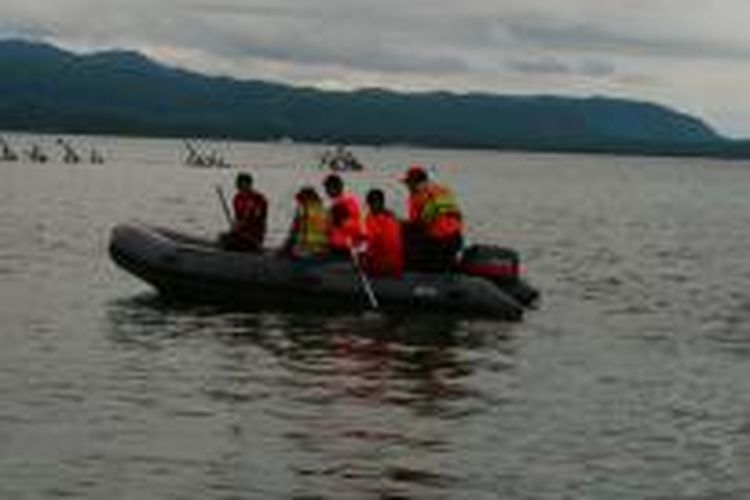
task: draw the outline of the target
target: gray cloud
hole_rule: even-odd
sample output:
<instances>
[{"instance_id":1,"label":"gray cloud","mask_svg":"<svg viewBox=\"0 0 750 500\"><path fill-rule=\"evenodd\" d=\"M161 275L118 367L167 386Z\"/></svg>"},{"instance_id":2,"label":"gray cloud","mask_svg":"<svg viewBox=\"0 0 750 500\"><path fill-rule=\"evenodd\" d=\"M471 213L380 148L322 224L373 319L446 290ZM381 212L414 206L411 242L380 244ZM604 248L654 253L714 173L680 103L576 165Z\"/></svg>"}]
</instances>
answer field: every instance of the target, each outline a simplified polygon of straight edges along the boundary
<instances>
[{"instance_id":1,"label":"gray cloud","mask_svg":"<svg viewBox=\"0 0 750 500\"><path fill-rule=\"evenodd\" d=\"M44 22L33 19L0 19L0 37L5 38L21 38L42 39L51 36L52 34Z\"/></svg>"},{"instance_id":2,"label":"gray cloud","mask_svg":"<svg viewBox=\"0 0 750 500\"><path fill-rule=\"evenodd\" d=\"M418 45L409 50L404 50L398 36L354 23L333 29L328 19L320 18L316 20L290 16L269 26L255 18L233 28L223 19L203 21L201 31L214 34L219 43L212 44L216 53L229 57L246 58L259 58L280 62L310 66L329 65L357 70L403 73L421 73L436 74L465 71L468 67L462 58L447 54L420 49Z\"/></svg>"},{"instance_id":3,"label":"gray cloud","mask_svg":"<svg viewBox=\"0 0 750 500\"><path fill-rule=\"evenodd\" d=\"M586 60L581 64L580 72L585 75L592 77L607 77L615 75L617 73L616 66L611 62L600 60Z\"/></svg>"},{"instance_id":4,"label":"gray cloud","mask_svg":"<svg viewBox=\"0 0 750 500\"><path fill-rule=\"evenodd\" d=\"M386 47L372 47L362 46L353 51L351 46L343 47L334 44L328 45L313 42L302 46L294 44L292 40L276 40L257 37L244 36L232 41L234 48L226 55L235 55L239 57L252 58L252 57L303 65L333 65L358 70L403 73L419 72L438 75L447 72L464 71L467 67L464 61L459 58L426 53L407 53Z\"/></svg>"},{"instance_id":5,"label":"gray cloud","mask_svg":"<svg viewBox=\"0 0 750 500\"><path fill-rule=\"evenodd\" d=\"M507 67L511 70L520 73L532 75L579 75L594 78L606 78L614 76L617 72L614 64L607 61L599 60L576 60L572 62L566 62L558 58L544 57L546 58L528 59L512 59L507 62Z\"/></svg>"},{"instance_id":6,"label":"gray cloud","mask_svg":"<svg viewBox=\"0 0 750 500\"><path fill-rule=\"evenodd\" d=\"M180 11L151 10L145 17L143 4L136 0L126 8L119 10L117 14L98 18L98 24L76 32L71 27L77 16L71 16L57 25L63 28L51 34L64 36L75 45L84 46L99 44L112 45L112 39L146 49L150 46L189 51L198 48L208 56L238 61L238 68L254 59L285 65L301 65L315 72L326 66L330 71L345 70L370 72L439 75L452 72L462 72L468 69L465 59L454 53L434 50L420 41L431 38L425 35L433 25L423 27L406 19L376 10L354 9L349 5L336 6L336 2L320 2L300 8L282 4L270 5L229 2L184 2Z\"/></svg>"},{"instance_id":7,"label":"gray cloud","mask_svg":"<svg viewBox=\"0 0 750 500\"><path fill-rule=\"evenodd\" d=\"M543 58L545 59L527 60L511 60L506 64L509 68L520 73L535 74L568 74L573 72L575 70L568 64L564 63L557 59L551 58Z\"/></svg>"},{"instance_id":8,"label":"gray cloud","mask_svg":"<svg viewBox=\"0 0 750 500\"><path fill-rule=\"evenodd\" d=\"M552 22L541 22L533 20L508 23L501 23L512 37L520 44L557 50L585 52L610 52L616 54L631 54L648 57L665 58L699 58L747 61L750 57L750 46L743 46L728 42L720 43L710 40L699 40L678 36L667 36L655 33L639 35L606 29L589 23L579 23L563 24Z\"/></svg>"}]
</instances>

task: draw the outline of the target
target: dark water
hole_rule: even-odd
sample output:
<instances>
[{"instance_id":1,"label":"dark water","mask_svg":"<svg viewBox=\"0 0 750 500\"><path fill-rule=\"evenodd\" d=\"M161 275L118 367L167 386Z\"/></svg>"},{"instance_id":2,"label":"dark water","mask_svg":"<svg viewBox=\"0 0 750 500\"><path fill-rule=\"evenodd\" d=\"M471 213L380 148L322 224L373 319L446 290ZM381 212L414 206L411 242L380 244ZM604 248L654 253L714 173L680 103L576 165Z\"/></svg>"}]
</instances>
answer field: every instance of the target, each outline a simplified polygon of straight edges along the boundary
<instances>
[{"instance_id":1,"label":"dark water","mask_svg":"<svg viewBox=\"0 0 750 500\"><path fill-rule=\"evenodd\" d=\"M456 186L471 224L472 240L513 245L525 255L530 280L542 289L544 305L519 324L449 319L229 311L162 304L144 285L112 266L106 252L108 233L114 223L137 218L194 232L219 231L224 221L212 187L219 182L229 190L234 172L183 168L180 142L73 138L79 144L94 144L110 158L106 165L0 163L0 498L144 498L199 499L293 498L750 499L750 164L694 160L498 154L489 152L354 148L375 170L347 178L358 192L382 184L400 207L404 196L396 180L401 167L416 160L435 167L436 175ZM289 145L219 144L220 152L235 162L254 166L259 186L270 194L273 228L287 227L290 195L301 182L319 182L321 174L310 166L320 148ZM52 148L53 138L19 137L17 142L37 140Z\"/></svg>"}]
</instances>

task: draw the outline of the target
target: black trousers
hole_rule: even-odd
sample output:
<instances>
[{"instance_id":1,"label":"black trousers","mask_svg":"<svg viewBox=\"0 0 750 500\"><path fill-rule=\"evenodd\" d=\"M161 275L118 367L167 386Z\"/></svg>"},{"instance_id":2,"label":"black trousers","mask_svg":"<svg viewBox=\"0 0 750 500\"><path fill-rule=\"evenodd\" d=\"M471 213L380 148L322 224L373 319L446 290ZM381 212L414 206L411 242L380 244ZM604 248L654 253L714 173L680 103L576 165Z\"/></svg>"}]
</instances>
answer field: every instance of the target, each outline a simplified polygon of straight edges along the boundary
<instances>
[{"instance_id":1,"label":"black trousers","mask_svg":"<svg viewBox=\"0 0 750 500\"><path fill-rule=\"evenodd\" d=\"M463 237L459 232L447 238L438 239L429 237L418 226L404 225L403 230L405 258L405 269L426 272L448 272L455 269L457 263L456 258L463 245Z\"/></svg>"},{"instance_id":2,"label":"black trousers","mask_svg":"<svg viewBox=\"0 0 750 500\"><path fill-rule=\"evenodd\" d=\"M235 232L227 232L221 234L219 237L219 241L222 248L233 251L250 251L257 252L262 250L262 242Z\"/></svg>"}]
</instances>

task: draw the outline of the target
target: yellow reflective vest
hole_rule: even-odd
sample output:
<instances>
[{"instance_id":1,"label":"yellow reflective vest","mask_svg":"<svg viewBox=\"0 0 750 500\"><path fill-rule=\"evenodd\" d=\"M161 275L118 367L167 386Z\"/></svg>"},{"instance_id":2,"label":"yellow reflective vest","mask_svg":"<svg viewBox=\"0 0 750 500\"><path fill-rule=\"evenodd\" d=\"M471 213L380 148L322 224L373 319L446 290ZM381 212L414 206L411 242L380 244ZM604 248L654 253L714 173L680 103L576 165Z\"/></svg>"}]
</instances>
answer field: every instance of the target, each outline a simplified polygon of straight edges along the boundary
<instances>
[{"instance_id":1,"label":"yellow reflective vest","mask_svg":"<svg viewBox=\"0 0 750 500\"><path fill-rule=\"evenodd\" d=\"M463 228L461 212L456 199L451 190L441 185L433 183L428 183L419 191L411 195L409 202L409 218L411 222L420 223L430 237L443 238L462 232Z\"/></svg>"},{"instance_id":2,"label":"yellow reflective vest","mask_svg":"<svg viewBox=\"0 0 750 500\"><path fill-rule=\"evenodd\" d=\"M313 255L327 252L328 248L328 219L326 210L322 203L307 203L298 208L293 222L291 251L293 255L298 256Z\"/></svg>"}]
</instances>

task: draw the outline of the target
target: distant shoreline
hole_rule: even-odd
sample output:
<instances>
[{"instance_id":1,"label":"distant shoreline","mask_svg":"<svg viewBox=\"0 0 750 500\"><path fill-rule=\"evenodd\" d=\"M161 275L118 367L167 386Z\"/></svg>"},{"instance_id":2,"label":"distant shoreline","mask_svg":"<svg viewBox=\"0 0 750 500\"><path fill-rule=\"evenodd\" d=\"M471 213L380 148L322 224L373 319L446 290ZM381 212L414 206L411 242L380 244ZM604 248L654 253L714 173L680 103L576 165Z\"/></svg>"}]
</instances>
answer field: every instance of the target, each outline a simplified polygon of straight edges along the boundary
<instances>
[{"instance_id":1,"label":"distant shoreline","mask_svg":"<svg viewBox=\"0 0 750 500\"><path fill-rule=\"evenodd\" d=\"M468 150L491 151L506 153L526 153L644 157L702 158L730 160L750 160L750 141L742 140L728 140L705 144L673 145L636 144L624 145L591 145L587 147L556 147L552 145L545 147L536 147L529 145L492 145L472 143L440 143L429 141L421 143L397 142L370 142L358 140L308 140L291 137L234 137L222 135L182 135L174 133L148 134L131 131L121 132L113 131L26 129L0 129L0 136L17 135L68 136L80 136L143 139L148 140L170 139L179 140L250 142L265 143L300 144L325 147L340 144L349 146L423 148L443 150Z\"/></svg>"}]
</instances>

